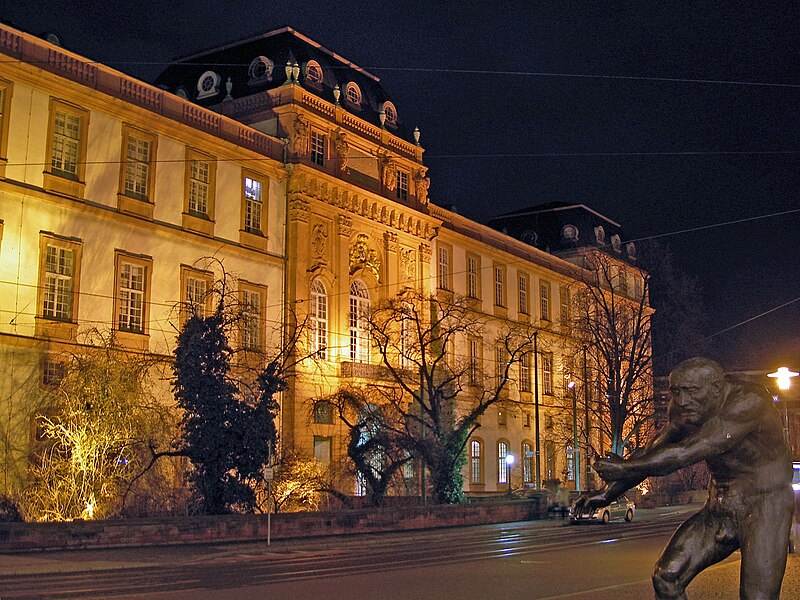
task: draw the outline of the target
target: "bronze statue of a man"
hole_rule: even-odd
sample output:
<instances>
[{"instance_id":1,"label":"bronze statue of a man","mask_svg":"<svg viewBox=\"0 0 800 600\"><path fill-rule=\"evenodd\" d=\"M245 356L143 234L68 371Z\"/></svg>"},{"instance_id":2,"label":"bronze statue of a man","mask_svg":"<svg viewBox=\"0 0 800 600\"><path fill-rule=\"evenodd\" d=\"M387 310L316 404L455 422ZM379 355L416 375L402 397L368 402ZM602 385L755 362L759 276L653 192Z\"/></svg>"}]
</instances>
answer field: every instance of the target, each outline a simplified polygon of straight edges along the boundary
<instances>
[{"instance_id":1,"label":"bronze statue of a man","mask_svg":"<svg viewBox=\"0 0 800 600\"><path fill-rule=\"evenodd\" d=\"M687 586L700 571L726 558L738 548L741 552L740 599L778 599L785 568L794 503L792 468L781 420L766 389L725 375L720 365L706 358L692 358L678 365L672 372L669 379L671 397L666 424L641 452L628 459L611 458L596 461L594 468L608 484L599 494L587 493L576 500L576 510L597 508L607 505L625 491L639 484L647 477L664 475L704 460L711 473L708 499L703 508L679 527L655 565L653 583L657 599L685 599Z\"/></svg>"}]
</instances>

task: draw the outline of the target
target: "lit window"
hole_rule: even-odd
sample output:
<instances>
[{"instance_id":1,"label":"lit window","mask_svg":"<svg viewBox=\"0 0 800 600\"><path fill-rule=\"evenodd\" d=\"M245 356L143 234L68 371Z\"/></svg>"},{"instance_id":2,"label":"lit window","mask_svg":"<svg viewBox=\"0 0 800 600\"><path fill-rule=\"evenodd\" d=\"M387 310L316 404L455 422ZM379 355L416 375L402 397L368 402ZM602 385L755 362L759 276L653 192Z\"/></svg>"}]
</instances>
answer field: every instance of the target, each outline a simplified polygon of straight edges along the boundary
<instances>
[{"instance_id":1,"label":"lit window","mask_svg":"<svg viewBox=\"0 0 800 600\"><path fill-rule=\"evenodd\" d=\"M396 197L401 200L408 200L409 182L409 174L406 172L398 169L397 174Z\"/></svg>"},{"instance_id":2,"label":"lit window","mask_svg":"<svg viewBox=\"0 0 800 600\"><path fill-rule=\"evenodd\" d=\"M367 321L370 305L369 295L366 286L360 281L354 281L350 287L350 308L349 315L350 337L350 361L364 363L369 362L369 334Z\"/></svg>"},{"instance_id":3,"label":"lit window","mask_svg":"<svg viewBox=\"0 0 800 600\"><path fill-rule=\"evenodd\" d=\"M545 394L552 395L553 391L552 378L552 355L542 355L542 379L543 393Z\"/></svg>"},{"instance_id":4,"label":"lit window","mask_svg":"<svg viewBox=\"0 0 800 600\"><path fill-rule=\"evenodd\" d=\"M353 82L349 82L345 89L345 96L348 101L356 107L360 107L362 99L362 94L360 89L358 85Z\"/></svg>"},{"instance_id":5,"label":"lit window","mask_svg":"<svg viewBox=\"0 0 800 600\"><path fill-rule=\"evenodd\" d=\"M482 447L480 442L476 440L472 440L470 443L470 484L480 484L482 481Z\"/></svg>"},{"instance_id":6,"label":"lit window","mask_svg":"<svg viewBox=\"0 0 800 600\"><path fill-rule=\"evenodd\" d=\"M520 379L519 383L520 391L525 392L531 392L531 386L530 359L530 353L526 352L520 355Z\"/></svg>"},{"instance_id":7,"label":"lit window","mask_svg":"<svg viewBox=\"0 0 800 600\"><path fill-rule=\"evenodd\" d=\"M438 286L440 289L447 290L451 289L450 284L451 268L450 270L451 259L451 251L447 246L438 245Z\"/></svg>"},{"instance_id":8,"label":"lit window","mask_svg":"<svg viewBox=\"0 0 800 600\"><path fill-rule=\"evenodd\" d=\"M245 231L256 234L262 234L262 214L263 210L262 195L262 182L250 177L244 177L244 184L245 210Z\"/></svg>"},{"instance_id":9,"label":"lit window","mask_svg":"<svg viewBox=\"0 0 800 600\"><path fill-rule=\"evenodd\" d=\"M318 279L312 282L310 290L311 294L311 322L312 350L320 359L327 360L328 314L327 292L324 284Z\"/></svg>"},{"instance_id":10,"label":"lit window","mask_svg":"<svg viewBox=\"0 0 800 600\"><path fill-rule=\"evenodd\" d=\"M324 166L325 162L326 142L326 136L320 132L312 130L310 138L310 156L311 162L320 166Z\"/></svg>"},{"instance_id":11,"label":"lit window","mask_svg":"<svg viewBox=\"0 0 800 600\"><path fill-rule=\"evenodd\" d=\"M306 81L314 83L322 83L323 79L323 73L321 68L319 64L315 61L309 61L306 66Z\"/></svg>"},{"instance_id":12,"label":"lit window","mask_svg":"<svg viewBox=\"0 0 800 600\"><path fill-rule=\"evenodd\" d=\"M505 382L506 359L505 349L501 346L495 347L496 384L498 388Z\"/></svg>"},{"instance_id":13,"label":"lit window","mask_svg":"<svg viewBox=\"0 0 800 600\"><path fill-rule=\"evenodd\" d=\"M495 302L495 306L505 307L505 269L501 266L494 266Z\"/></svg>"},{"instance_id":14,"label":"lit window","mask_svg":"<svg viewBox=\"0 0 800 600\"><path fill-rule=\"evenodd\" d=\"M529 280L527 275L520 274L518 278L518 291L519 313L524 314L529 314L529 298L528 296Z\"/></svg>"},{"instance_id":15,"label":"lit window","mask_svg":"<svg viewBox=\"0 0 800 600\"><path fill-rule=\"evenodd\" d=\"M498 484L509 484L509 474L510 466L507 461L508 451L508 447L507 443L502 441L498 443Z\"/></svg>"},{"instance_id":16,"label":"lit window","mask_svg":"<svg viewBox=\"0 0 800 600\"><path fill-rule=\"evenodd\" d=\"M472 298L479 298L479 260L477 257L469 256L467 258L467 288L468 296Z\"/></svg>"},{"instance_id":17,"label":"lit window","mask_svg":"<svg viewBox=\"0 0 800 600\"><path fill-rule=\"evenodd\" d=\"M117 325L119 330L137 333L144 333L144 314L146 269L145 265L128 262L123 259L119 265L119 279Z\"/></svg>"},{"instance_id":18,"label":"lit window","mask_svg":"<svg viewBox=\"0 0 800 600\"><path fill-rule=\"evenodd\" d=\"M213 275L207 272L189 267L182 267L181 271L182 293L182 321L186 320L190 317L195 315L201 318L208 316L211 312L212 290Z\"/></svg>"},{"instance_id":19,"label":"lit window","mask_svg":"<svg viewBox=\"0 0 800 600\"><path fill-rule=\"evenodd\" d=\"M56 110L54 118L53 139L51 158L51 166L53 174L72 179L78 179L78 166L80 155L82 128L82 120L80 116L61 110Z\"/></svg>"},{"instance_id":20,"label":"lit window","mask_svg":"<svg viewBox=\"0 0 800 600\"><path fill-rule=\"evenodd\" d=\"M550 321L550 283L541 280L540 285L540 304L541 320Z\"/></svg>"},{"instance_id":21,"label":"lit window","mask_svg":"<svg viewBox=\"0 0 800 600\"><path fill-rule=\"evenodd\" d=\"M44 318L66 321L71 321L73 316L73 286L74 264L74 253L72 249L52 244L47 244L46 248L43 309L42 314Z\"/></svg>"}]
</instances>

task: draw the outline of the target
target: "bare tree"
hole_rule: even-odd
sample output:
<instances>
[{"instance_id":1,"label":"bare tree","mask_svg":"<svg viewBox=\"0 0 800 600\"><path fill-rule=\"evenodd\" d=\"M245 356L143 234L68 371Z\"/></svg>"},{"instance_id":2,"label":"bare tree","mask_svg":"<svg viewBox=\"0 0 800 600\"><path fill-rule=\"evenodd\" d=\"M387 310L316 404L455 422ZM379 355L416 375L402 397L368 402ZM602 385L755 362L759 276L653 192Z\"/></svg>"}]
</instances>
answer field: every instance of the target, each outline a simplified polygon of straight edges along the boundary
<instances>
[{"instance_id":1,"label":"bare tree","mask_svg":"<svg viewBox=\"0 0 800 600\"><path fill-rule=\"evenodd\" d=\"M611 452L621 456L646 442L653 423L651 339L651 321L652 311L649 305L649 277L646 273L600 251L594 251L586 257L587 271L592 274L581 282L574 296L574 332L579 343L575 348L574 364L581 365L585 351L586 365L576 370L576 376L592 389L595 400L590 406L594 422L600 430L600 438L609 440Z\"/></svg>"},{"instance_id":2,"label":"bare tree","mask_svg":"<svg viewBox=\"0 0 800 600\"><path fill-rule=\"evenodd\" d=\"M377 307L364 316L387 379L394 385L370 385L371 397L380 409L379 422L390 435L395 436L402 448L421 462L421 467L429 472L433 501L437 503L456 503L464 500L461 469L465 462L465 447L470 436L479 425L479 419L488 408L506 399L511 370L525 352L531 349L532 330L506 328L490 323L485 315L474 310L469 299L447 294L433 295L405 292ZM486 346L494 350L494 357L502 357L493 370L483 368L483 353Z\"/></svg>"}]
</instances>

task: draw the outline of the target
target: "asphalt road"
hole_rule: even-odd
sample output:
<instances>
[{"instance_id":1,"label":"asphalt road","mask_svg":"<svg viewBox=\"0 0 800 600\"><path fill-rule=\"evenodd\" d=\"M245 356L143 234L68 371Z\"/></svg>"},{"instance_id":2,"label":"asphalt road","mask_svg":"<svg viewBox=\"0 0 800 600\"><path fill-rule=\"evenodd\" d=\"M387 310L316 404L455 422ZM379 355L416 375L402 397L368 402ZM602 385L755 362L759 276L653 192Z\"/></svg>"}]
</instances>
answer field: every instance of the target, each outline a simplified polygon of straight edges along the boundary
<instances>
[{"instance_id":1,"label":"asphalt road","mask_svg":"<svg viewBox=\"0 0 800 600\"><path fill-rule=\"evenodd\" d=\"M265 543L54 552L0 556L0 598L71 598L228 599L264 598L301 600L314 598L447 599L471 600L524 598L539 599L618 600L652 598L650 579L652 566L677 525L697 506L639 511L633 523L587 524L572 527L560 521L543 521L436 530L397 534L379 534L277 542L268 547ZM700 575L688 590L690 598L738 598L738 554ZM795 598L800 580L800 557L792 555L782 598Z\"/></svg>"}]
</instances>

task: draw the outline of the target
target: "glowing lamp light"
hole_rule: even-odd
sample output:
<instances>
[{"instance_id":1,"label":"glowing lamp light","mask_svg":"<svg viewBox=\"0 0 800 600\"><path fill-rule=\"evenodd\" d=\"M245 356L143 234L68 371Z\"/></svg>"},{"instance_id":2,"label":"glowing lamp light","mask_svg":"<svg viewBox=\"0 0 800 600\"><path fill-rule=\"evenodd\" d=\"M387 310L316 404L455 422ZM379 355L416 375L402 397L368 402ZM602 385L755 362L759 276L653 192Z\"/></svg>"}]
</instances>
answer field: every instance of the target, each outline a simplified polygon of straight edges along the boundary
<instances>
[{"instance_id":1,"label":"glowing lamp light","mask_svg":"<svg viewBox=\"0 0 800 600\"><path fill-rule=\"evenodd\" d=\"M784 390L790 390L791 378L797 377L800 373L791 371L786 367L779 367L776 372L768 374L769 377L777 379L779 389Z\"/></svg>"},{"instance_id":2,"label":"glowing lamp light","mask_svg":"<svg viewBox=\"0 0 800 600\"><path fill-rule=\"evenodd\" d=\"M569 381L567 385L568 388L570 389L574 389L576 384L575 381Z\"/></svg>"},{"instance_id":3,"label":"glowing lamp light","mask_svg":"<svg viewBox=\"0 0 800 600\"><path fill-rule=\"evenodd\" d=\"M509 467L514 464L515 460L515 458L513 454L507 454L505 458L506 463Z\"/></svg>"}]
</instances>

